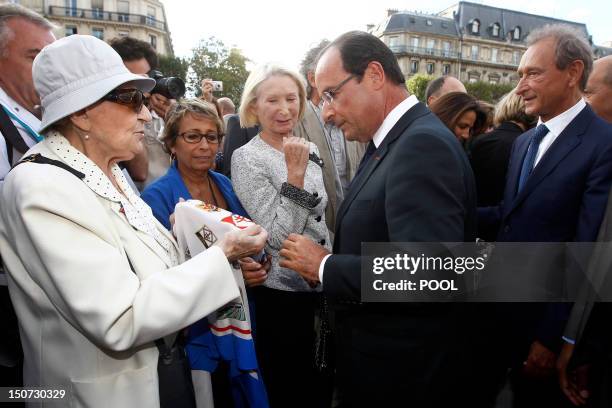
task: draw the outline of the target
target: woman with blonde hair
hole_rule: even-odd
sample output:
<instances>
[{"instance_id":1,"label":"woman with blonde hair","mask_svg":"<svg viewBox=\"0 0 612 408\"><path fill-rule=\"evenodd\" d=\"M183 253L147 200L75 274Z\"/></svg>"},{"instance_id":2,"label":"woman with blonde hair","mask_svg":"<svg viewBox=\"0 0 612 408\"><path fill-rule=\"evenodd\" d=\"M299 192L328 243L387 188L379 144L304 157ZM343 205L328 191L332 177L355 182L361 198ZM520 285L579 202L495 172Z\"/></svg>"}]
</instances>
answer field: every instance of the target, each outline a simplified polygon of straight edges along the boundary
<instances>
[{"instance_id":1,"label":"woman with blonde hair","mask_svg":"<svg viewBox=\"0 0 612 408\"><path fill-rule=\"evenodd\" d=\"M303 234L331 250L331 245L324 216L327 198L323 183L322 164L315 144L293 136L293 129L303 114L306 102L305 87L299 74L276 65L268 64L256 68L247 79L239 111L242 127L259 126L260 132L248 143L235 151L232 157L232 180L237 195L252 219L270 232L265 251L272 255L272 265L266 280L254 290L258 356L271 407L317 407L317 399L321 393L314 370L312 353L314 342L315 308L319 298L317 290L293 271L279 266L279 251L284 240L292 233Z\"/></svg>"}]
</instances>

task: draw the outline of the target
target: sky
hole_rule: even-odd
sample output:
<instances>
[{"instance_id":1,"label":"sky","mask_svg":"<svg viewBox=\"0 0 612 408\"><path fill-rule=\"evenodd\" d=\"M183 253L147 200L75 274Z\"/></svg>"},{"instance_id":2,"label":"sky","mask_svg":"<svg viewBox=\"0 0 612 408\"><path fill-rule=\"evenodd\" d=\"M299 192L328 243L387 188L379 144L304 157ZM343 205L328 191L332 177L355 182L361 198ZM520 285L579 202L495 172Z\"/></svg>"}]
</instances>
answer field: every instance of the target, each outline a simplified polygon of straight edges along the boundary
<instances>
[{"instance_id":1,"label":"sky","mask_svg":"<svg viewBox=\"0 0 612 408\"><path fill-rule=\"evenodd\" d=\"M387 9L409 10L425 13L436 13L456 3L454 0L431 0L425 1L405 0L309 0L305 1L281 0L216 0L212 1L196 0L161 0L164 5L176 56L189 56L191 50L203 39L214 36L229 46L238 48L254 64L269 62L279 62L289 67L297 69L306 52L325 38L330 40L349 30L365 30L367 24L378 24L385 19ZM612 25L610 21L612 0L527 0L472 0L472 2L584 23L596 44L612 41Z\"/></svg>"}]
</instances>

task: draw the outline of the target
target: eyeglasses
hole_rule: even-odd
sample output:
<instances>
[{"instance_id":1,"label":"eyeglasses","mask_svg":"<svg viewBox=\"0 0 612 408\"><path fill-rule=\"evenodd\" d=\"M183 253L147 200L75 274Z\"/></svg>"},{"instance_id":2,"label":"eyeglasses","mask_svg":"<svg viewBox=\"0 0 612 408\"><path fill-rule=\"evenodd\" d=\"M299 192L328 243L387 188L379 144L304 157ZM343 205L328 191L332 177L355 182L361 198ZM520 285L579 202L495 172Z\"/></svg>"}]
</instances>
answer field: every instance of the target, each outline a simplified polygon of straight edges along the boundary
<instances>
[{"instance_id":1,"label":"eyeglasses","mask_svg":"<svg viewBox=\"0 0 612 408\"><path fill-rule=\"evenodd\" d=\"M179 134L186 142L192 144L196 144L201 142L204 137L208 144L218 144L220 139L219 135L215 133L210 133L204 134L197 132L188 131L183 133Z\"/></svg>"},{"instance_id":2,"label":"eyeglasses","mask_svg":"<svg viewBox=\"0 0 612 408\"><path fill-rule=\"evenodd\" d=\"M115 89L100 99L104 101L108 101L123 105L129 106L133 109L135 113L140 113L141 110L144 104L144 97L143 92L137 89Z\"/></svg>"},{"instance_id":3,"label":"eyeglasses","mask_svg":"<svg viewBox=\"0 0 612 408\"><path fill-rule=\"evenodd\" d=\"M322 98L326 103L331 104L333 103L334 98L343 86L356 76L355 74L351 74L351 75L341 82L335 87L331 90L325 91L322 94Z\"/></svg>"}]
</instances>

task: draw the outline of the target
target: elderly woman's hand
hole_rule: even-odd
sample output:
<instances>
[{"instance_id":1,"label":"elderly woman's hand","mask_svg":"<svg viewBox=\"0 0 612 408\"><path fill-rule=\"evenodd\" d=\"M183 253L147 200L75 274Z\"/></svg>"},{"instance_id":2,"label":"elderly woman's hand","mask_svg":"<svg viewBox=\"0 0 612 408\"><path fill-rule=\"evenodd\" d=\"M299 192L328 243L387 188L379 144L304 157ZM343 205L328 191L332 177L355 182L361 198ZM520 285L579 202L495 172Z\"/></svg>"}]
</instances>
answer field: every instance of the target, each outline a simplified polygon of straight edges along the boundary
<instances>
[{"instance_id":1,"label":"elderly woman's hand","mask_svg":"<svg viewBox=\"0 0 612 408\"><path fill-rule=\"evenodd\" d=\"M307 140L298 137L292 136L283 139L283 148L287 170L287 182L299 188L303 188L306 169L308 164L310 148Z\"/></svg>"},{"instance_id":2,"label":"elderly woman's hand","mask_svg":"<svg viewBox=\"0 0 612 408\"><path fill-rule=\"evenodd\" d=\"M241 259L239 261L242 273L245 283L247 287L251 287L258 286L264 283L268 276L267 274L270 269L271 265L271 255L266 255L266 260L262 263L256 262L255 260L249 257Z\"/></svg>"},{"instance_id":3,"label":"elderly woman's hand","mask_svg":"<svg viewBox=\"0 0 612 408\"><path fill-rule=\"evenodd\" d=\"M257 254L262 251L267 240L268 235L264 228L258 225L252 225L243 230L228 232L218 244L223 251L230 262L252 255Z\"/></svg>"}]
</instances>

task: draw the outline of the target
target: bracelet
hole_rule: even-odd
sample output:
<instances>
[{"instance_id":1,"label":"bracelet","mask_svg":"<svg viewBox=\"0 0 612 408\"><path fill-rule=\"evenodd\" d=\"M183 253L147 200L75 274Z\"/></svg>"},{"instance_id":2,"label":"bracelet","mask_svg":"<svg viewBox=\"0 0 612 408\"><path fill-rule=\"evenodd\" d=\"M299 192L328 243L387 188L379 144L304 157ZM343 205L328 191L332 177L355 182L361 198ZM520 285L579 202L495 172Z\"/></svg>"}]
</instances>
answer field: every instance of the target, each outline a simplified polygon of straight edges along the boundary
<instances>
[{"instance_id":1,"label":"bracelet","mask_svg":"<svg viewBox=\"0 0 612 408\"><path fill-rule=\"evenodd\" d=\"M316 193L312 194L291 184L284 182L282 185L280 193L283 196L291 200L297 204L305 208L310 209L314 208L320 203L321 199Z\"/></svg>"}]
</instances>

